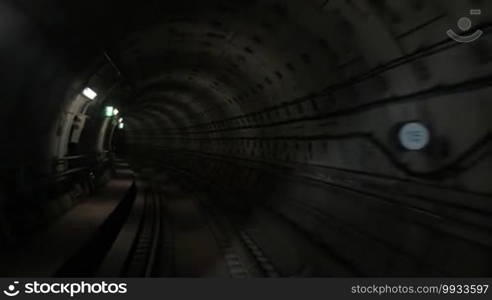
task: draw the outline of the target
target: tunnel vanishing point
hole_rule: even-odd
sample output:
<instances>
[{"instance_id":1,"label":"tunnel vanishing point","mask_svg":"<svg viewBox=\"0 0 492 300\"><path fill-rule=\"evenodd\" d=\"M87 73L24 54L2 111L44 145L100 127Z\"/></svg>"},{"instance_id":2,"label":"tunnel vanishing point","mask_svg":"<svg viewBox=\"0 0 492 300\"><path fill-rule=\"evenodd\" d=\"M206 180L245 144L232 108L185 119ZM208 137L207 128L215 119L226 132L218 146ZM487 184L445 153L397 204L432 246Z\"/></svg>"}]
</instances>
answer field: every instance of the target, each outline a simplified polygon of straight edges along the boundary
<instances>
[{"instance_id":1,"label":"tunnel vanishing point","mask_svg":"<svg viewBox=\"0 0 492 300\"><path fill-rule=\"evenodd\" d=\"M491 1L441 0L200 0L160 1L71 0L0 0L0 152L2 156L0 188L0 276L229 277L440 276L492 276L492 39L491 35L492 5ZM470 36L474 41L458 40Z\"/></svg>"}]
</instances>

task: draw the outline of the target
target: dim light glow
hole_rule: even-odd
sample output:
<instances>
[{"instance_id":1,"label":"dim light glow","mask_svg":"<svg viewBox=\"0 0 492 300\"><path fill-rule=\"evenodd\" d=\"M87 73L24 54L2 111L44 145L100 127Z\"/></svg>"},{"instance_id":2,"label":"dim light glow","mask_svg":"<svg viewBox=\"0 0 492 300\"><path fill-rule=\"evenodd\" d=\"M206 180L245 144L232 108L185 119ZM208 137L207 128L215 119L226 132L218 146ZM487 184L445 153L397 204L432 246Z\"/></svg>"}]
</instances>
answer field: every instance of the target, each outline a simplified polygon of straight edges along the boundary
<instances>
[{"instance_id":1,"label":"dim light glow","mask_svg":"<svg viewBox=\"0 0 492 300\"><path fill-rule=\"evenodd\" d=\"M113 111L113 115L115 116L119 114L119 110L116 108L114 108Z\"/></svg>"},{"instance_id":2,"label":"dim light glow","mask_svg":"<svg viewBox=\"0 0 492 300\"><path fill-rule=\"evenodd\" d=\"M123 118L119 118L118 121L120 123L124 122L123 121Z\"/></svg>"},{"instance_id":3,"label":"dim light glow","mask_svg":"<svg viewBox=\"0 0 492 300\"><path fill-rule=\"evenodd\" d=\"M400 144L407 150L411 150L415 151L424 149L428 145L430 141L430 132L428 128L422 123L418 122L410 122L403 125L400 129L399 134Z\"/></svg>"},{"instance_id":4,"label":"dim light glow","mask_svg":"<svg viewBox=\"0 0 492 300\"><path fill-rule=\"evenodd\" d=\"M87 87L82 91L83 95L92 100L93 100L97 97L97 93L95 91L88 87Z\"/></svg>"},{"instance_id":5,"label":"dim light glow","mask_svg":"<svg viewBox=\"0 0 492 300\"><path fill-rule=\"evenodd\" d=\"M105 109L105 116L108 117L112 117L113 115L114 108L111 106L106 106Z\"/></svg>"},{"instance_id":6,"label":"dim light glow","mask_svg":"<svg viewBox=\"0 0 492 300\"><path fill-rule=\"evenodd\" d=\"M124 129L124 123L119 123L118 128L120 129Z\"/></svg>"}]
</instances>

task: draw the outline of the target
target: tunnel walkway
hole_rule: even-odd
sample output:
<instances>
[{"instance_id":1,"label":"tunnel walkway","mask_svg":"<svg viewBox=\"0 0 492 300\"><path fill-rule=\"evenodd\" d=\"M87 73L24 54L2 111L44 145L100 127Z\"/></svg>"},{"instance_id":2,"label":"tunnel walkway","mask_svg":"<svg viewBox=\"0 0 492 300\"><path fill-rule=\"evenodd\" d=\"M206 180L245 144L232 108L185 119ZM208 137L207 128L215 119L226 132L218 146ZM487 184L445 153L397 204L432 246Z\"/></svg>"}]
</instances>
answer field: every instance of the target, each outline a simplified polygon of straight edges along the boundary
<instances>
[{"instance_id":1,"label":"tunnel walkway","mask_svg":"<svg viewBox=\"0 0 492 300\"><path fill-rule=\"evenodd\" d=\"M112 180L95 194L79 200L79 204L49 225L42 227L31 237L26 240L19 241L16 245L0 255L0 276L55 276L84 246L97 237L97 233L115 212L129 190L133 181L133 173L128 169L119 169Z\"/></svg>"},{"instance_id":2,"label":"tunnel walkway","mask_svg":"<svg viewBox=\"0 0 492 300\"><path fill-rule=\"evenodd\" d=\"M84 200L53 223L39 230L32 239L21 242L2 256L2 275L17 276L60 276L75 277L79 276L126 277L220 277L243 278L258 277L351 275L355 272L332 256L329 251L308 238L303 232L265 207L236 211L222 205L217 196L199 189L190 178L168 171L144 169L134 173L126 162L115 161L116 170L114 178L94 195Z\"/></svg>"},{"instance_id":3,"label":"tunnel walkway","mask_svg":"<svg viewBox=\"0 0 492 300\"><path fill-rule=\"evenodd\" d=\"M312 242L296 228L265 209L235 212L223 207L217 199L208 193L191 188L190 179L178 176L174 173L150 170L146 170L137 174L137 192L130 216L124 225L97 273L98 276L114 276L137 277L147 276L160 277L228 277L237 278L293 276L326 276L338 274L353 274L326 251Z\"/></svg>"},{"instance_id":4,"label":"tunnel walkway","mask_svg":"<svg viewBox=\"0 0 492 300\"><path fill-rule=\"evenodd\" d=\"M240 204L245 195L224 190L220 193L201 184L198 179L171 168L166 168L154 157L148 157L143 165L132 166L120 160L114 162L115 174L107 185L88 198L81 199L77 205L49 226L40 229L32 239L21 241L14 247L0 256L1 275L16 276L62 276L71 277L88 276L111 277L221 277L240 278L263 277L314 277L366 275L349 257L358 254L358 258L375 265L370 256L364 257L364 248L354 248L348 234L353 228L346 224L324 234L345 243L348 253L343 253L314 232L300 225L306 221L299 213L294 220L285 209L302 212L308 207L288 206L277 206L276 202L265 203L248 197L248 205ZM309 221L313 228L325 228L325 223L334 221L323 216L322 211L311 207ZM325 201L346 201L351 193L333 190L324 195ZM427 265L413 265L400 274L410 275L421 267L431 274L436 271ZM410 261L402 252L400 262ZM359 235L360 246L367 236Z\"/></svg>"}]
</instances>

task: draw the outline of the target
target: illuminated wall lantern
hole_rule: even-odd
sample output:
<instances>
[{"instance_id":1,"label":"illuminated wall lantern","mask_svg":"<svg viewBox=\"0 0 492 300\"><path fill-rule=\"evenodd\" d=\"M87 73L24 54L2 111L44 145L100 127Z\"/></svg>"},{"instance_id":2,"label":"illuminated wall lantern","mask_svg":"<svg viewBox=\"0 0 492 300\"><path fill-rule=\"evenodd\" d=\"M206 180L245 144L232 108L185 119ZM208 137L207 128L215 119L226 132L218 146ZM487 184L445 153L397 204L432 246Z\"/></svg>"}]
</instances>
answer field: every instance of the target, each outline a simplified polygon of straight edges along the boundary
<instances>
[{"instance_id":1,"label":"illuminated wall lantern","mask_svg":"<svg viewBox=\"0 0 492 300\"><path fill-rule=\"evenodd\" d=\"M105 116L107 117L111 117L113 116L113 112L114 110L113 106L106 106L105 109Z\"/></svg>"},{"instance_id":2,"label":"illuminated wall lantern","mask_svg":"<svg viewBox=\"0 0 492 300\"><path fill-rule=\"evenodd\" d=\"M119 123L118 126L119 129L124 129L124 123Z\"/></svg>"}]
</instances>

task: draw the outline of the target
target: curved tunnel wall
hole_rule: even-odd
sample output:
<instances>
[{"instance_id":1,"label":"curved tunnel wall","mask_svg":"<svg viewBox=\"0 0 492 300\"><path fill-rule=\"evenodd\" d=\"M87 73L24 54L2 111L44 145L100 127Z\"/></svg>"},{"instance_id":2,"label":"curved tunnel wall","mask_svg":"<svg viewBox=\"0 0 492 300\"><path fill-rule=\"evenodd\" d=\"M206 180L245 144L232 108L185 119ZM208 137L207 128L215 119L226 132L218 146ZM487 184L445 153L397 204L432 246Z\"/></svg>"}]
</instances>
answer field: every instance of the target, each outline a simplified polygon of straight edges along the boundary
<instances>
[{"instance_id":1,"label":"curved tunnel wall","mask_svg":"<svg viewBox=\"0 0 492 300\"><path fill-rule=\"evenodd\" d=\"M2 74L9 83L2 118L6 127L4 155L16 157L23 163L28 156L37 164L52 164L51 138L63 103L71 100L88 84L96 88L103 100L88 112L97 119L106 103L118 105L125 120L124 144L119 143L116 149L125 149L133 165L170 169L189 176L221 196L224 203L239 209L254 209L259 203L307 233L313 241L329 249L355 274L367 275L458 274L488 275L490 264L487 259L492 243L490 236L490 122L491 44L489 30L490 18L485 14L474 19L474 25L486 33L479 41L464 46L453 42L444 34L469 9L478 6L484 11L491 10L487 1L187 1L171 2L151 1L136 5L106 1L94 10L95 2L77 1L57 13L55 4L41 8L21 1L21 8L9 14L12 26L26 28L21 34L10 34L0 57L23 57L5 62L12 73ZM399 144L397 133L401 124L418 120L429 128L431 135L430 145L422 151L407 151ZM86 126L81 139L82 152L92 152L101 124L101 119ZM27 171L33 182L44 176L35 168ZM19 191L9 191L5 199L18 199ZM33 115L29 122L17 115ZM83 12L96 14L88 20ZM27 52L14 54L20 48ZM26 143L25 136L34 137Z\"/></svg>"},{"instance_id":2,"label":"curved tunnel wall","mask_svg":"<svg viewBox=\"0 0 492 300\"><path fill-rule=\"evenodd\" d=\"M105 169L106 153L95 148L104 118L102 105L118 83L118 79L111 66L105 64L97 49L88 49L83 46L86 42L81 34L78 39L65 37L66 32L59 32L56 21L63 22L59 15L53 16L50 11L54 6L47 3L37 5L27 2L0 1L0 44L2 108L0 114L0 152L2 156L0 190L0 243L6 246L21 240L39 228L62 214L78 202L80 196L93 193L92 175L97 175L97 179L108 178ZM86 85L95 85L100 94L97 100L82 99L81 92ZM82 127L77 143L71 143L73 132ZM63 30L70 30L68 24Z\"/></svg>"},{"instance_id":3,"label":"curved tunnel wall","mask_svg":"<svg viewBox=\"0 0 492 300\"><path fill-rule=\"evenodd\" d=\"M486 153L490 143L490 54L490 39L485 37L473 45L461 46L442 34L466 5L465 1L332 1L326 2L286 1L259 1L245 6L229 4L210 6L197 11L180 10L151 30L139 31L123 48L124 65L135 71L139 94L127 115L126 140L135 157L152 157L147 162L187 173L211 189L228 193L223 202L242 208L262 203L309 234L313 239L333 250L355 272L362 274L425 274L464 272L477 268L489 272L481 263L487 255L491 240L477 230L488 223L483 214L489 205L491 159ZM431 130L431 144L423 151L407 151L399 144L397 132L403 123L421 121ZM461 262L460 254L464 250L475 254ZM457 224L467 224L468 231L455 232Z\"/></svg>"}]
</instances>

